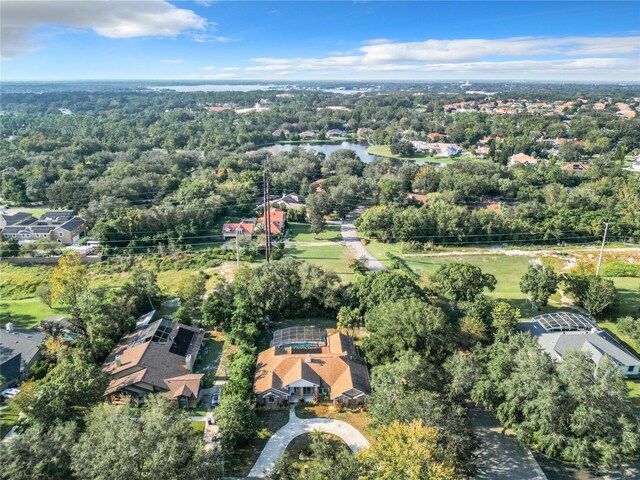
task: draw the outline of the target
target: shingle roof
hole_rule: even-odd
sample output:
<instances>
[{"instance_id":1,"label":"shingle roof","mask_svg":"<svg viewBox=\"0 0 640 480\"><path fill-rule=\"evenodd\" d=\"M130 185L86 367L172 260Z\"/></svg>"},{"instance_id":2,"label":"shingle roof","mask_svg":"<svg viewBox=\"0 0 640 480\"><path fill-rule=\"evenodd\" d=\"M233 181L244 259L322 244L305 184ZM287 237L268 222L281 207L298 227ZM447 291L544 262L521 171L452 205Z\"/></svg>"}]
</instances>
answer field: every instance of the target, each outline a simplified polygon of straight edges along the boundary
<instances>
[{"instance_id":1,"label":"shingle roof","mask_svg":"<svg viewBox=\"0 0 640 480\"><path fill-rule=\"evenodd\" d=\"M0 374L8 380L11 380L18 376L34 358L38 353L40 346L44 340L45 335L39 332L31 330L14 327L14 331L10 333L3 329L0 333Z\"/></svg>"},{"instance_id":2,"label":"shingle roof","mask_svg":"<svg viewBox=\"0 0 640 480\"><path fill-rule=\"evenodd\" d=\"M624 347L606 332L595 328L584 330L547 331L535 318L534 321L520 323L519 328L530 333L535 336L539 344L554 360L561 359L569 350L590 351L596 364L600 362L605 355L620 365L628 366L633 365L640 365L640 359Z\"/></svg>"},{"instance_id":3,"label":"shingle roof","mask_svg":"<svg viewBox=\"0 0 640 480\"><path fill-rule=\"evenodd\" d=\"M84 221L81 217L76 216L62 224L59 228L62 229L69 231L73 231L84 225Z\"/></svg>"},{"instance_id":4,"label":"shingle roof","mask_svg":"<svg viewBox=\"0 0 640 480\"><path fill-rule=\"evenodd\" d=\"M2 215L2 217L5 221L7 226L20 225L27 225L36 222L36 218L30 214L25 212L16 212L15 214L9 215Z\"/></svg>"},{"instance_id":5,"label":"shingle roof","mask_svg":"<svg viewBox=\"0 0 640 480\"><path fill-rule=\"evenodd\" d=\"M61 224L69 220L74 216L75 212L72 210L61 210L57 211L47 211L41 215L39 219L42 221L50 221L53 223Z\"/></svg>"},{"instance_id":6,"label":"shingle roof","mask_svg":"<svg viewBox=\"0 0 640 480\"><path fill-rule=\"evenodd\" d=\"M186 364L186 357L191 354L191 361L195 363L204 335L199 329L181 324L175 324L165 320L158 320L141 329L136 330L124 336L103 364L102 370L112 377L106 395L131 384L122 385L122 380L125 376L135 383L143 381L161 390L168 390L165 380L192 374ZM175 346L175 341L181 330L188 330L193 333L190 343L183 355L171 351Z\"/></svg>"}]
</instances>

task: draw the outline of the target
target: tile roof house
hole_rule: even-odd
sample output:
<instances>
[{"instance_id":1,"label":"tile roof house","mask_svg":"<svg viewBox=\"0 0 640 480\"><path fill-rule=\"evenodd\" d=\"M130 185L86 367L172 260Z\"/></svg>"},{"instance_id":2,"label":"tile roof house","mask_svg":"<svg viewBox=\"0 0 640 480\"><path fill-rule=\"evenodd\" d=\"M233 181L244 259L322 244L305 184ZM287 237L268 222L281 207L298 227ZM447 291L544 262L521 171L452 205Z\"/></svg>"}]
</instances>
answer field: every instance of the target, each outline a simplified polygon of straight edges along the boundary
<instances>
[{"instance_id":1,"label":"tile roof house","mask_svg":"<svg viewBox=\"0 0 640 480\"><path fill-rule=\"evenodd\" d=\"M596 324L587 316L575 313L558 312L536 316L529 322L521 322L518 327L535 337L540 347L556 361L562 361L565 354L570 350L587 351L596 365L600 364L606 356L619 366L622 375L640 375L640 359L633 353L627 349L608 333L598 328Z\"/></svg>"},{"instance_id":2,"label":"tile roof house","mask_svg":"<svg viewBox=\"0 0 640 480\"><path fill-rule=\"evenodd\" d=\"M508 164L510 166L518 165L533 166L537 165L540 162L535 158L523 153L519 153L509 157Z\"/></svg>"},{"instance_id":3,"label":"tile roof house","mask_svg":"<svg viewBox=\"0 0 640 480\"><path fill-rule=\"evenodd\" d=\"M257 221L255 218L250 218L248 219L243 219L237 223L224 223L222 230L223 239L226 240L234 238L252 238L254 235L254 231Z\"/></svg>"},{"instance_id":4,"label":"tile roof house","mask_svg":"<svg viewBox=\"0 0 640 480\"><path fill-rule=\"evenodd\" d=\"M295 193L290 193L270 200L271 205L275 205L282 208L286 208L288 210L299 210L306 206L305 205L306 200L303 196ZM264 203L262 202L257 205L256 209L264 209Z\"/></svg>"},{"instance_id":5,"label":"tile roof house","mask_svg":"<svg viewBox=\"0 0 640 480\"><path fill-rule=\"evenodd\" d=\"M257 403L273 406L289 403L296 403L303 399L309 401L325 396L333 402L338 402L354 407L365 402L371 392L369 373L365 362L360 356L351 338L341 333L328 335L327 331L311 327L291 327L286 329L276 331L270 348L259 353L257 361L254 383L254 388Z\"/></svg>"},{"instance_id":6,"label":"tile roof house","mask_svg":"<svg viewBox=\"0 0 640 480\"><path fill-rule=\"evenodd\" d=\"M411 193L407 193L406 195L406 199L410 200L414 200L424 205L428 205L428 196L423 194Z\"/></svg>"},{"instance_id":7,"label":"tile roof house","mask_svg":"<svg viewBox=\"0 0 640 480\"><path fill-rule=\"evenodd\" d=\"M270 233L273 235L280 235L284 233L286 220L284 211L277 208L270 208ZM265 221L264 216L257 219L259 223L264 223Z\"/></svg>"},{"instance_id":8,"label":"tile roof house","mask_svg":"<svg viewBox=\"0 0 640 480\"><path fill-rule=\"evenodd\" d=\"M563 166L562 169L563 171L576 172L583 172L589 169L589 165L587 165L581 162L574 162Z\"/></svg>"},{"instance_id":9,"label":"tile roof house","mask_svg":"<svg viewBox=\"0 0 640 480\"><path fill-rule=\"evenodd\" d=\"M5 388L6 385L11 385L25 376L28 372L30 368L40 357L40 348L46 336L43 333L27 329L15 327L9 321L0 332L0 374L5 380L5 384L0 386L0 388Z\"/></svg>"},{"instance_id":10,"label":"tile roof house","mask_svg":"<svg viewBox=\"0 0 640 480\"><path fill-rule=\"evenodd\" d=\"M103 364L102 369L111 378L105 393L113 403L125 403L130 399L135 402L143 401L149 394L160 392L165 393L169 398L177 400L181 406L196 407L204 374L192 373L205 333L201 329L165 320L159 320L140 327L123 337Z\"/></svg>"}]
</instances>

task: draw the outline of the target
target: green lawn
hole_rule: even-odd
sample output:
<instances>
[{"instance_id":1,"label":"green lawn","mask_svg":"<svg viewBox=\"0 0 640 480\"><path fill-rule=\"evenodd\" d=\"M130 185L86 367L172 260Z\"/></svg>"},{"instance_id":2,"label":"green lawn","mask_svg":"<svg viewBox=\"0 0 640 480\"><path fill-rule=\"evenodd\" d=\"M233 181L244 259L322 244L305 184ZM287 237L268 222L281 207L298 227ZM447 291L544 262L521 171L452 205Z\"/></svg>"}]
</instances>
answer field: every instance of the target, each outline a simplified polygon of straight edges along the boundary
<instances>
[{"instance_id":1,"label":"green lawn","mask_svg":"<svg viewBox=\"0 0 640 480\"><path fill-rule=\"evenodd\" d=\"M233 452L225 453L224 466L224 477L246 477L269 439L276 431L287 423L289 416L288 409L268 410L260 409L256 411L258 417L259 425L258 433L254 439L246 444L236 447Z\"/></svg>"},{"instance_id":2,"label":"green lawn","mask_svg":"<svg viewBox=\"0 0 640 480\"><path fill-rule=\"evenodd\" d=\"M5 435L18 423L19 417L19 410L9 401L4 405L8 404L7 408L0 409L0 438L4 438Z\"/></svg>"},{"instance_id":3,"label":"green lawn","mask_svg":"<svg viewBox=\"0 0 640 480\"><path fill-rule=\"evenodd\" d=\"M640 312L640 278L626 277L608 277L615 282L614 283L618 292L620 302L619 311L620 316L633 315L638 315Z\"/></svg>"},{"instance_id":4,"label":"green lawn","mask_svg":"<svg viewBox=\"0 0 640 480\"><path fill-rule=\"evenodd\" d=\"M205 375L203 381L203 387L208 388L212 387L216 378L216 373L224 342L213 338L207 338L202 344L194 369L196 373L202 373Z\"/></svg>"},{"instance_id":5,"label":"green lawn","mask_svg":"<svg viewBox=\"0 0 640 480\"><path fill-rule=\"evenodd\" d=\"M629 396L636 407L637 410L640 411L640 379L636 379L634 380L627 380L626 383L629 390Z\"/></svg>"},{"instance_id":6,"label":"green lawn","mask_svg":"<svg viewBox=\"0 0 640 480\"><path fill-rule=\"evenodd\" d=\"M430 156L424 152L419 152L410 157L401 157L391 153L389 145L377 145L375 146L371 146L367 149L367 153L383 157L404 160L415 160L433 163L442 163L449 164L459 162L470 162L477 163L486 162L487 160L469 156L462 156L453 158L451 157L440 157Z\"/></svg>"},{"instance_id":7,"label":"green lawn","mask_svg":"<svg viewBox=\"0 0 640 480\"><path fill-rule=\"evenodd\" d=\"M310 224L302 223L297 223L289 222L289 235L288 240L299 242L316 242L325 240L328 241L341 241L342 239L340 231L340 225L335 225L331 224L327 225L325 231L317 235L310 232Z\"/></svg>"},{"instance_id":8,"label":"green lawn","mask_svg":"<svg viewBox=\"0 0 640 480\"><path fill-rule=\"evenodd\" d=\"M328 244L325 246L303 246L295 245L289 246L284 249L284 255L303 260L316 264L322 267L326 270L338 273L343 280L347 280L353 276L353 272L349 268L349 254L346 246L335 244Z\"/></svg>"},{"instance_id":9,"label":"green lawn","mask_svg":"<svg viewBox=\"0 0 640 480\"><path fill-rule=\"evenodd\" d=\"M203 421L194 421L190 422L192 427L194 431L198 436L202 436L204 432L205 426L205 422Z\"/></svg>"},{"instance_id":10,"label":"green lawn","mask_svg":"<svg viewBox=\"0 0 640 480\"><path fill-rule=\"evenodd\" d=\"M19 327L30 328L49 317L68 314L68 309L64 308L50 308L39 299L34 297L17 300L0 300L0 325L10 322Z\"/></svg>"},{"instance_id":11,"label":"green lawn","mask_svg":"<svg viewBox=\"0 0 640 480\"><path fill-rule=\"evenodd\" d=\"M0 300L13 299L15 300L33 297L38 287L43 281L47 281L52 271L52 267L42 266L17 266L3 263L0 267Z\"/></svg>"}]
</instances>

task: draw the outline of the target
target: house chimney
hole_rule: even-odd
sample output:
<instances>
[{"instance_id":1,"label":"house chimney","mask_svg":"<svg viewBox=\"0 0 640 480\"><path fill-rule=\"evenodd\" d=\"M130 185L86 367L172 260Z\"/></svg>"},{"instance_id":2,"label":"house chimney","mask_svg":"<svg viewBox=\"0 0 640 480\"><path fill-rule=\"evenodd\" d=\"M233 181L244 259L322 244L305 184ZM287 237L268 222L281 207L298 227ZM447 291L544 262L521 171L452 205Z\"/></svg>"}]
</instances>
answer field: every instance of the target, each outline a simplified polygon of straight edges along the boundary
<instances>
[{"instance_id":1,"label":"house chimney","mask_svg":"<svg viewBox=\"0 0 640 480\"><path fill-rule=\"evenodd\" d=\"M311 355L309 354L307 354L305 360L306 363L311 363L312 359L311 360Z\"/></svg>"},{"instance_id":2,"label":"house chimney","mask_svg":"<svg viewBox=\"0 0 640 480\"><path fill-rule=\"evenodd\" d=\"M115 359L115 363L117 367L121 367L121 355L116 355Z\"/></svg>"},{"instance_id":3,"label":"house chimney","mask_svg":"<svg viewBox=\"0 0 640 480\"><path fill-rule=\"evenodd\" d=\"M190 371L192 371L193 367L192 355L191 354L187 354L185 357L185 364L186 368Z\"/></svg>"},{"instance_id":4,"label":"house chimney","mask_svg":"<svg viewBox=\"0 0 640 480\"><path fill-rule=\"evenodd\" d=\"M14 327L13 323L9 322L5 325L6 330L8 333L12 333L14 331Z\"/></svg>"}]
</instances>

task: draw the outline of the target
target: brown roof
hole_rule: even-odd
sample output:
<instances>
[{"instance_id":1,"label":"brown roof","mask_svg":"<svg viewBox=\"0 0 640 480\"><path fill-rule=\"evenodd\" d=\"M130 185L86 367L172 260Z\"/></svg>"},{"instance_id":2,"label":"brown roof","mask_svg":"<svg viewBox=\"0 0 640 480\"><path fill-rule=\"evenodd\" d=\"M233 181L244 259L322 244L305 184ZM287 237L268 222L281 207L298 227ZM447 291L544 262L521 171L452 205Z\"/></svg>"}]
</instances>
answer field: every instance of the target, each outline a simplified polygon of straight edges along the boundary
<instances>
[{"instance_id":1,"label":"brown roof","mask_svg":"<svg viewBox=\"0 0 640 480\"><path fill-rule=\"evenodd\" d=\"M341 333L337 333L328 337L326 346L309 350L297 350L289 348L273 347L261 352L258 356L254 384L254 390L258 394L272 390L287 392L288 386L300 380L304 380L321 388L330 388L330 398L334 399L343 396L359 396L363 394L368 395L371 391L367 367L365 363L358 355L352 340Z\"/></svg>"},{"instance_id":2,"label":"brown roof","mask_svg":"<svg viewBox=\"0 0 640 480\"><path fill-rule=\"evenodd\" d=\"M509 159L511 163L524 164L537 164L538 160L535 158L523 153L517 153L519 154L512 155Z\"/></svg>"},{"instance_id":3,"label":"brown roof","mask_svg":"<svg viewBox=\"0 0 640 480\"><path fill-rule=\"evenodd\" d=\"M579 162L574 162L563 166L562 169L564 171L584 171L590 169L589 165Z\"/></svg>"},{"instance_id":4,"label":"brown roof","mask_svg":"<svg viewBox=\"0 0 640 480\"><path fill-rule=\"evenodd\" d=\"M166 380L187 376L192 373L187 363L187 358L190 354L191 366L195 363L204 335L201 329L165 320L159 320L146 326L139 328L123 337L103 364L102 370L111 377L105 394L109 394L138 383L148 384L160 390L169 390Z\"/></svg>"},{"instance_id":5,"label":"brown roof","mask_svg":"<svg viewBox=\"0 0 640 480\"><path fill-rule=\"evenodd\" d=\"M197 398L199 393L201 382L205 374L188 374L163 380L169 389L168 396L173 399L180 396Z\"/></svg>"}]
</instances>

